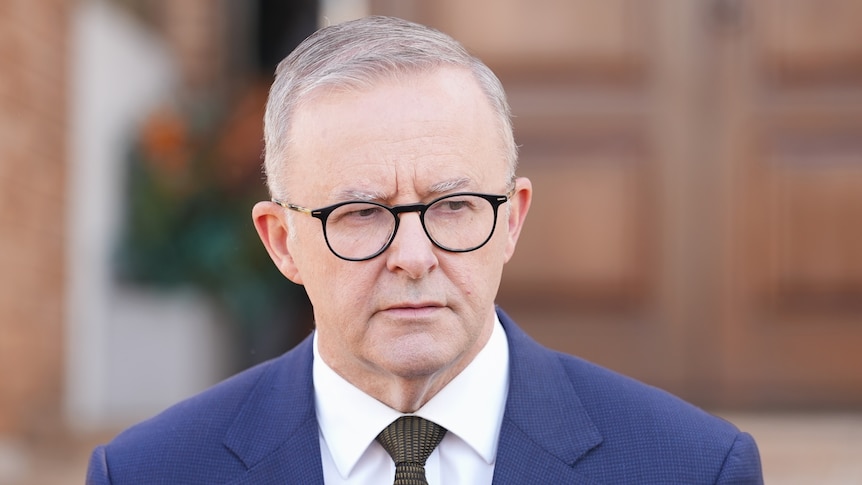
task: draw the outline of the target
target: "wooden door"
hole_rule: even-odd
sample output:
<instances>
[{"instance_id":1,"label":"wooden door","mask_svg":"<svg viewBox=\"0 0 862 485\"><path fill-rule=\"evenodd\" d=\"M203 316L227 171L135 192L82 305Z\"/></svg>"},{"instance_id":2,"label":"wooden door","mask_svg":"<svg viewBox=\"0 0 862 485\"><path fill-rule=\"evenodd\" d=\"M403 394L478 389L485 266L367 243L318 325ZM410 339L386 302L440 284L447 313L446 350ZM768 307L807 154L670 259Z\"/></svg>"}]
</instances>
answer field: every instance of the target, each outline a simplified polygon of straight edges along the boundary
<instances>
[{"instance_id":1,"label":"wooden door","mask_svg":"<svg viewBox=\"0 0 862 485\"><path fill-rule=\"evenodd\" d=\"M538 341L584 357L712 407L862 405L862 228L862 28L862 12L853 0L780 0L749 2L737 0L471 0L375 0L373 10L427 23L455 36L499 74L509 93L521 155L520 173L533 179L536 198L515 257L505 270L499 301Z\"/></svg>"},{"instance_id":2,"label":"wooden door","mask_svg":"<svg viewBox=\"0 0 862 485\"><path fill-rule=\"evenodd\" d=\"M716 115L716 164L723 168L724 241L721 280L721 377L730 403L748 406L785 406L848 407L862 405L862 27L862 3L855 0L763 0L756 2L737 2L736 35L724 35L713 48L721 70L716 73L715 89L722 104Z\"/></svg>"}]
</instances>

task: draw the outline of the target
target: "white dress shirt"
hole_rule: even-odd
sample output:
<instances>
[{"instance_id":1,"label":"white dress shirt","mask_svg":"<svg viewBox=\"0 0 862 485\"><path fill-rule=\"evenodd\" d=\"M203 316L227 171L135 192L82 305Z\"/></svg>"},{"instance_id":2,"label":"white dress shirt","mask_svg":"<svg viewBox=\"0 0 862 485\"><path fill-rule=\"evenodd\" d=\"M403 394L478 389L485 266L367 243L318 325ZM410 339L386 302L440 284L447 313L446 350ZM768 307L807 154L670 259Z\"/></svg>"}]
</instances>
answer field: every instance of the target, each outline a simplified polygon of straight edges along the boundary
<instances>
[{"instance_id":1,"label":"white dress shirt","mask_svg":"<svg viewBox=\"0 0 862 485\"><path fill-rule=\"evenodd\" d=\"M508 344L502 326L497 318L489 341L469 365L415 414L443 426L448 432L426 462L426 475L429 485L456 484L491 484L492 480L499 436L508 389ZM391 458L375 438L383 429L402 414L361 391L336 373L320 358L316 333L314 343L313 377L324 481L326 485L384 484L394 482L395 467Z\"/></svg>"}]
</instances>

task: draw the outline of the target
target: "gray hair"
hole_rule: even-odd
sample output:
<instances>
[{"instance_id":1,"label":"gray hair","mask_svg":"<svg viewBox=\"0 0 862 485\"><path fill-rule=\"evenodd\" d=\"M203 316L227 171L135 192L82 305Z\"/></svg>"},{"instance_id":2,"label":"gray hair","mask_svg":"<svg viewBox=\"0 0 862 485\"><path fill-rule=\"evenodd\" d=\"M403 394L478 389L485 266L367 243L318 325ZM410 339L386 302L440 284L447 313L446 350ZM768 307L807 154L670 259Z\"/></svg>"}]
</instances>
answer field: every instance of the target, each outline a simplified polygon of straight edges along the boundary
<instances>
[{"instance_id":1,"label":"gray hair","mask_svg":"<svg viewBox=\"0 0 862 485\"><path fill-rule=\"evenodd\" d=\"M467 52L462 45L449 36L431 28L396 18L372 16L322 28L306 39L278 65L267 103L264 123L265 155L265 171L271 196L286 198L283 187L277 187L277 180L284 180L283 174L284 166L289 160L290 131L292 116L299 106L321 88L356 90L369 89L376 81L408 73L423 72L446 66L465 68L473 74L499 120L499 130L509 168L508 178L513 179L517 161L517 147L514 141L510 110L503 87L496 75L481 61Z\"/></svg>"}]
</instances>

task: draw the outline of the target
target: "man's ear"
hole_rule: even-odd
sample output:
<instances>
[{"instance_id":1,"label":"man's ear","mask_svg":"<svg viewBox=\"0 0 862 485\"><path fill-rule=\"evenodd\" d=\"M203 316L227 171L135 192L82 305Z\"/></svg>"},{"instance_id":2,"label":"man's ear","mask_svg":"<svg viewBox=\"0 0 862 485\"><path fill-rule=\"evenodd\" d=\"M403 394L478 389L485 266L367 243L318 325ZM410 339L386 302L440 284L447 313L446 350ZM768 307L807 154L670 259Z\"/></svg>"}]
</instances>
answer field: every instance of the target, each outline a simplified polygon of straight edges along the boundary
<instances>
[{"instance_id":1,"label":"man's ear","mask_svg":"<svg viewBox=\"0 0 862 485\"><path fill-rule=\"evenodd\" d=\"M253 221L258 234L269 255L281 273L295 284L303 284L301 276L292 256L289 243L290 236L290 226L287 220L287 215L282 207L270 201L261 201L254 206L252 212Z\"/></svg>"},{"instance_id":2,"label":"man's ear","mask_svg":"<svg viewBox=\"0 0 862 485\"><path fill-rule=\"evenodd\" d=\"M505 256L507 263L513 255L522 228L531 203L532 195L532 188L531 181L524 177L518 177L515 182L515 192L510 199L509 203L507 223L508 239Z\"/></svg>"}]
</instances>

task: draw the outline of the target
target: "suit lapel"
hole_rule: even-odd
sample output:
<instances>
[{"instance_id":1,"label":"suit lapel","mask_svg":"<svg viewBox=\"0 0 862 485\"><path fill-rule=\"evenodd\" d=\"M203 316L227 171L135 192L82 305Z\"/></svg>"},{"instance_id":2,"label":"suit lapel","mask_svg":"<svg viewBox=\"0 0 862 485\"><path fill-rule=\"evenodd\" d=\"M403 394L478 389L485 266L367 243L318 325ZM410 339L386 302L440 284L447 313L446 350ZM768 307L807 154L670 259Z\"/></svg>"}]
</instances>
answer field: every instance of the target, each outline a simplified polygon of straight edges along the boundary
<instances>
[{"instance_id":1,"label":"suit lapel","mask_svg":"<svg viewBox=\"0 0 862 485\"><path fill-rule=\"evenodd\" d=\"M314 407L312 371L312 340L310 336L294 349L278 359L260 379L249 393L245 403L226 436L224 443L248 468L246 475L231 483L236 484L300 483L307 484L323 483L318 426Z\"/></svg>"},{"instance_id":2,"label":"suit lapel","mask_svg":"<svg viewBox=\"0 0 862 485\"><path fill-rule=\"evenodd\" d=\"M505 313L497 311L507 335L510 354L510 384L498 448L494 479L496 485L514 483L596 483L576 472L574 464L602 442L602 438L584 409L571 384L570 380L556 354L543 348L521 331Z\"/></svg>"},{"instance_id":3,"label":"suit lapel","mask_svg":"<svg viewBox=\"0 0 862 485\"><path fill-rule=\"evenodd\" d=\"M550 452L541 444L536 442L534 437L509 420L504 419L499 445L493 480L493 485L516 485L530 483L578 485L600 485L599 483L579 473L576 468L566 463Z\"/></svg>"},{"instance_id":4,"label":"suit lapel","mask_svg":"<svg viewBox=\"0 0 862 485\"><path fill-rule=\"evenodd\" d=\"M300 427L296 429L296 433L249 468L245 474L230 483L230 485L323 484L323 477L319 450L318 427L316 421L307 421Z\"/></svg>"}]
</instances>

